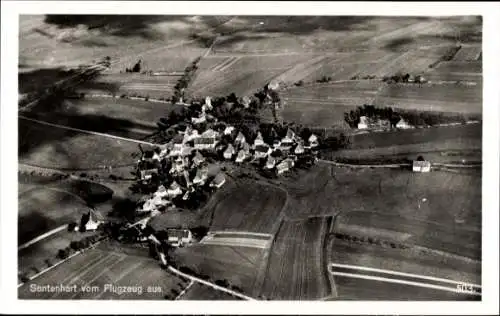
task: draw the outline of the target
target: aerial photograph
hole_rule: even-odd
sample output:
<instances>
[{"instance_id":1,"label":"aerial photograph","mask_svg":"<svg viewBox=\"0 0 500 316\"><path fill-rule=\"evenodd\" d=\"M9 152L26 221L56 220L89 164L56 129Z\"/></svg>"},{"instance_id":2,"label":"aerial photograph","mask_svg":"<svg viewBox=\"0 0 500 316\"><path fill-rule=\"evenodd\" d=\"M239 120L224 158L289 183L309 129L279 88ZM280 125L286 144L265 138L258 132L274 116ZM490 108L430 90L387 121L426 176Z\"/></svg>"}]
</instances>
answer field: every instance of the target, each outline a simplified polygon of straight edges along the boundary
<instances>
[{"instance_id":1,"label":"aerial photograph","mask_svg":"<svg viewBox=\"0 0 500 316\"><path fill-rule=\"evenodd\" d=\"M21 300L146 300L335 301L481 301L482 226L483 20L481 16L430 16L138 15L24 14L19 16L18 87L18 148L17 297Z\"/></svg>"}]
</instances>

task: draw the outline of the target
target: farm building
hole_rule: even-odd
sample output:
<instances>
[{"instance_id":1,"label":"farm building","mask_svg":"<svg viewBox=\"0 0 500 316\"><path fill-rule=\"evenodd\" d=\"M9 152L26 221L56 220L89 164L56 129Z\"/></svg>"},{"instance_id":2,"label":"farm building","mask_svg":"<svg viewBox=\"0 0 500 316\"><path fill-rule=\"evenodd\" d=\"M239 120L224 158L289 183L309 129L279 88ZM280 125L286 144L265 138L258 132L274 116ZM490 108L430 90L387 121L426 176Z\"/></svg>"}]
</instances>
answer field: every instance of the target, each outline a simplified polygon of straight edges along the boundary
<instances>
[{"instance_id":1,"label":"farm building","mask_svg":"<svg viewBox=\"0 0 500 316\"><path fill-rule=\"evenodd\" d=\"M285 146L293 144L296 138L296 136L294 132L289 128L285 136L281 141L282 144L285 144Z\"/></svg>"},{"instance_id":2,"label":"farm building","mask_svg":"<svg viewBox=\"0 0 500 316\"><path fill-rule=\"evenodd\" d=\"M167 196L167 192L166 188L162 185L160 185L157 190L154 194L156 196L162 198Z\"/></svg>"},{"instance_id":3,"label":"farm building","mask_svg":"<svg viewBox=\"0 0 500 316\"><path fill-rule=\"evenodd\" d=\"M197 150L192 160L194 166L198 166L204 162L205 161L205 157L198 151Z\"/></svg>"},{"instance_id":4,"label":"farm building","mask_svg":"<svg viewBox=\"0 0 500 316\"><path fill-rule=\"evenodd\" d=\"M87 214L82 215L80 226L80 231L89 231L96 230L102 222L103 221L98 220L96 215L95 214L91 209Z\"/></svg>"},{"instance_id":5,"label":"farm building","mask_svg":"<svg viewBox=\"0 0 500 316\"><path fill-rule=\"evenodd\" d=\"M431 166L431 165L430 161L425 161L421 156L416 159L418 160L413 161L413 165L412 168L413 172L430 172Z\"/></svg>"},{"instance_id":6,"label":"farm building","mask_svg":"<svg viewBox=\"0 0 500 316\"><path fill-rule=\"evenodd\" d=\"M273 148L276 149L280 148L281 145L281 141L279 139L275 139L273 142Z\"/></svg>"},{"instance_id":7,"label":"farm building","mask_svg":"<svg viewBox=\"0 0 500 316\"><path fill-rule=\"evenodd\" d=\"M217 142L216 138L208 137L201 136L201 137L195 139L194 142L194 148L198 150L211 150L215 149Z\"/></svg>"},{"instance_id":8,"label":"farm building","mask_svg":"<svg viewBox=\"0 0 500 316\"><path fill-rule=\"evenodd\" d=\"M360 120L357 126L358 129L367 129L368 127L368 121L366 116L362 116L359 118Z\"/></svg>"},{"instance_id":9,"label":"farm building","mask_svg":"<svg viewBox=\"0 0 500 316\"><path fill-rule=\"evenodd\" d=\"M263 137L260 131L259 131L254 141L254 146L256 147L260 145L263 145L264 143Z\"/></svg>"},{"instance_id":10,"label":"farm building","mask_svg":"<svg viewBox=\"0 0 500 316\"><path fill-rule=\"evenodd\" d=\"M224 158L230 160L236 152L232 144L229 144L227 148L226 149L223 154Z\"/></svg>"},{"instance_id":11,"label":"farm building","mask_svg":"<svg viewBox=\"0 0 500 316\"><path fill-rule=\"evenodd\" d=\"M290 170L294 165L294 161L292 159L288 158L278 164L276 167L277 174L281 174L285 172Z\"/></svg>"},{"instance_id":12,"label":"farm building","mask_svg":"<svg viewBox=\"0 0 500 316\"><path fill-rule=\"evenodd\" d=\"M235 140L235 145L240 146L241 146L246 143L246 139L244 135L242 134L244 133L239 132Z\"/></svg>"},{"instance_id":13,"label":"farm building","mask_svg":"<svg viewBox=\"0 0 500 316\"><path fill-rule=\"evenodd\" d=\"M397 122L396 127L396 128L401 129L409 129L413 127L407 122L407 121L402 118Z\"/></svg>"},{"instance_id":14,"label":"farm building","mask_svg":"<svg viewBox=\"0 0 500 316\"><path fill-rule=\"evenodd\" d=\"M198 185L204 185L208 177L208 169L206 168L199 168L196 173L195 177L193 180L193 184Z\"/></svg>"},{"instance_id":15,"label":"farm building","mask_svg":"<svg viewBox=\"0 0 500 316\"><path fill-rule=\"evenodd\" d=\"M205 99L205 104L207 109L211 110L213 107L211 103L211 97L209 96L208 95Z\"/></svg>"},{"instance_id":16,"label":"farm building","mask_svg":"<svg viewBox=\"0 0 500 316\"><path fill-rule=\"evenodd\" d=\"M167 229L167 242L173 246L184 246L182 245L190 244L193 240L192 234L190 230L186 229Z\"/></svg>"},{"instance_id":17,"label":"farm building","mask_svg":"<svg viewBox=\"0 0 500 316\"><path fill-rule=\"evenodd\" d=\"M141 180L147 180L151 179L153 174L157 174L158 173L158 169L156 168L152 169L141 170L140 173Z\"/></svg>"},{"instance_id":18,"label":"farm building","mask_svg":"<svg viewBox=\"0 0 500 316\"><path fill-rule=\"evenodd\" d=\"M199 137L200 137L198 130L194 129L189 129L184 133L184 137L183 142L188 142L193 140Z\"/></svg>"},{"instance_id":19,"label":"farm building","mask_svg":"<svg viewBox=\"0 0 500 316\"><path fill-rule=\"evenodd\" d=\"M225 175L221 172L217 174L210 184L211 187L214 187L219 188L224 184L226 180Z\"/></svg>"},{"instance_id":20,"label":"farm building","mask_svg":"<svg viewBox=\"0 0 500 316\"><path fill-rule=\"evenodd\" d=\"M174 198L183 193L182 192L180 185L175 181L174 180L167 191L168 196L172 198Z\"/></svg>"},{"instance_id":21,"label":"farm building","mask_svg":"<svg viewBox=\"0 0 500 316\"><path fill-rule=\"evenodd\" d=\"M267 144L263 143L265 144L257 145L255 148L255 158L258 159L265 158L272 153L272 151L270 147Z\"/></svg>"}]
</instances>

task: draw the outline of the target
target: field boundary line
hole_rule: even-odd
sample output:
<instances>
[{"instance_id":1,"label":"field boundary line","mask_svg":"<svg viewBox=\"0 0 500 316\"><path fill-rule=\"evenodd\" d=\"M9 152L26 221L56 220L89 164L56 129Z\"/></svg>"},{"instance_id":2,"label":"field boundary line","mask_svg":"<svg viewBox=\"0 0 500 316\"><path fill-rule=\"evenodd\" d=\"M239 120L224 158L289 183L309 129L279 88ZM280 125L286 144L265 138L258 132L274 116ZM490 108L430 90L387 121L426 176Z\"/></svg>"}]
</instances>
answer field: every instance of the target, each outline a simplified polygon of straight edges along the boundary
<instances>
[{"instance_id":1,"label":"field boundary line","mask_svg":"<svg viewBox=\"0 0 500 316\"><path fill-rule=\"evenodd\" d=\"M30 121L44 125L50 126L58 128L63 129L94 135L106 137L114 139L126 141L138 143L153 146L158 146L160 145L144 141L128 138L113 135L104 133L97 132L81 129L71 127L63 125L51 123L44 121L34 119L19 115L19 119L22 119Z\"/></svg>"},{"instance_id":2,"label":"field boundary line","mask_svg":"<svg viewBox=\"0 0 500 316\"><path fill-rule=\"evenodd\" d=\"M195 281L191 280L189 284L184 288L182 292L177 295L174 300L177 300L181 298L179 297L182 297L195 283Z\"/></svg>"},{"instance_id":3,"label":"field boundary line","mask_svg":"<svg viewBox=\"0 0 500 316\"><path fill-rule=\"evenodd\" d=\"M18 247L18 251L25 249L34 244L48 237L65 229L68 227L68 224L65 224L58 227L40 235L25 243L19 246Z\"/></svg>"},{"instance_id":4,"label":"field boundary line","mask_svg":"<svg viewBox=\"0 0 500 316\"><path fill-rule=\"evenodd\" d=\"M355 269L363 271L375 272L394 275L399 276L412 277L414 278L428 280L454 284L462 284L466 283L475 287L481 288L481 285L465 282L461 282L453 280L423 275L402 272L390 270L374 268L369 267L352 265L346 264L330 263L330 266L342 268Z\"/></svg>"},{"instance_id":5,"label":"field boundary line","mask_svg":"<svg viewBox=\"0 0 500 316\"><path fill-rule=\"evenodd\" d=\"M210 287L216 290L218 290L229 294L245 300L255 301L256 299L226 288L207 281L201 279L188 274L182 272L171 266L168 266L168 270L177 275L186 278L190 280Z\"/></svg>"},{"instance_id":6,"label":"field boundary line","mask_svg":"<svg viewBox=\"0 0 500 316\"><path fill-rule=\"evenodd\" d=\"M419 287L428 288L439 290L452 292L456 293L472 295L477 296L482 296L478 293L461 292L455 288L453 288L442 286L425 283L420 282L408 281L400 279L393 279L381 277L366 275L354 274L350 273L338 272L332 272L333 275L369 280L385 282L392 283L408 285Z\"/></svg>"}]
</instances>

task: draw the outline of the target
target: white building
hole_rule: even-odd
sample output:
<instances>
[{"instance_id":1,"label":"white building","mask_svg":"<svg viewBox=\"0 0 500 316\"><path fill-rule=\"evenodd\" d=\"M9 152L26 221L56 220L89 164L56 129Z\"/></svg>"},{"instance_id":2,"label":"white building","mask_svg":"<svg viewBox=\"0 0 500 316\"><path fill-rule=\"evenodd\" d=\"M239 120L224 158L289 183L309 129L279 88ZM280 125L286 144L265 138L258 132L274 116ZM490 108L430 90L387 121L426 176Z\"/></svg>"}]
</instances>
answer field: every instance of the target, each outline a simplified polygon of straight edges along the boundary
<instances>
[{"instance_id":1,"label":"white building","mask_svg":"<svg viewBox=\"0 0 500 316\"><path fill-rule=\"evenodd\" d=\"M294 150L294 153L298 155L301 154L303 154L305 151L304 146L300 143L299 142Z\"/></svg>"},{"instance_id":2,"label":"white building","mask_svg":"<svg viewBox=\"0 0 500 316\"><path fill-rule=\"evenodd\" d=\"M259 131L254 141L254 145L255 147L260 145L264 145L264 142L263 137L260 131Z\"/></svg>"},{"instance_id":3,"label":"white building","mask_svg":"<svg viewBox=\"0 0 500 316\"><path fill-rule=\"evenodd\" d=\"M273 169L275 167L276 163L276 158L271 156L270 154L267 159L266 163L264 167L266 169Z\"/></svg>"},{"instance_id":4,"label":"white building","mask_svg":"<svg viewBox=\"0 0 500 316\"><path fill-rule=\"evenodd\" d=\"M205 157L198 151L197 150L194 156L192 161L194 166L198 166L202 164L205 160Z\"/></svg>"},{"instance_id":5,"label":"white building","mask_svg":"<svg viewBox=\"0 0 500 316\"><path fill-rule=\"evenodd\" d=\"M243 162L250 156L249 153L242 149L243 150L239 150L239 151L236 158L235 162L239 163Z\"/></svg>"},{"instance_id":6,"label":"white building","mask_svg":"<svg viewBox=\"0 0 500 316\"><path fill-rule=\"evenodd\" d=\"M401 129L411 129L412 127L407 121L402 118L401 118L396 125L396 128Z\"/></svg>"},{"instance_id":7,"label":"white building","mask_svg":"<svg viewBox=\"0 0 500 316\"><path fill-rule=\"evenodd\" d=\"M206 168L198 168L194 179L192 181L194 185L204 185L208 177L208 169Z\"/></svg>"},{"instance_id":8,"label":"white building","mask_svg":"<svg viewBox=\"0 0 500 316\"><path fill-rule=\"evenodd\" d=\"M156 168L151 169L141 170L140 173L141 180L147 180L151 179L153 174L157 174L158 173L158 169Z\"/></svg>"},{"instance_id":9,"label":"white building","mask_svg":"<svg viewBox=\"0 0 500 316\"><path fill-rule=\"evenodd\" d=\"M240 146L241 146L246 143L246 139L244 135L242 134L244 133L239 132L236 138L235 139L235 145Z\"/></svg>"},{"instance_id":10,"label":"white building","mask_svg":"<svg viewBox=\"0 0 500 316\"><path fill-rule=\"evenodd\" d=\"M288 158L281 162L276 166L277 174L281 174L285 172L290 170L294 165L294 161L292 159L288 159Z\"/></svg>"},{"instance_id":11,"label":"white building","mask_svg":"<svg viewBox=\"0 0 500 316\"><path fill-rule=\"evenodd\" d=\"M102 222L102 221L98 219L94 211L90 210L87 214L82 215L81 225L84 226L85 230L87 231L91 231L95 230L99 227Z\"/></svg>"},{"instance_id":12,"label":"white building","mask_svg":"<svg viewBox=\"0 0 500 316\"><path fill-rule=\"evenodd\" d=\"M191 231L187 229L167 229L167 235L168 237L167 242L173 246L183 246L191 243L193 239Z\"/></svg>"},{"instance_id":13,"label":"white building","mask_svg":"<svg viewBox=\"0 0 500 316\"><path fill-rule=\"evenodd\" d=\"M168 198L169 197L174 198L183 193L182 192L180 185L175 181L174 180L167 191Z\"/></svg>"},{"instance_id":14,"label":"white building","mask_svg":"<svg viewBox=\"0 0 500 316\"><path fill-rule=\"evenodd\" d=\"M357 129L367 129L368 127L368 121L366 116L361 116L360 118L360 122L359 122L357 127L359 128Z\"/></svg>"},{"instance_id":15,"label":"white building","mask_svg":"<svg viewBox=\"0 0 500 316\"><path fill-rule=\"evenodd\" d=\"M228 160L232 159L233 156L236 152L232 144L229 144L227 148L226 149L223 154L224 158Z\"/></svg>"},{"instance_id":16,"label":"white building","mask_svg":"<svg viewBox=\"0 0 500 316\"><path fill-rule=\"evenodd\" d=\"M421 160L415 160L414 162L413 160L413 164L412 168L413 172L430 172L431 167L431 163L429 161Z\"/></svg>"},{"instance_id":17,"label":"white building","mask_svg":"<svg viewBox=\"0 0 500 316\"><path fill-rule=\"evenodd\" d=\"M318 137L314 134L310 134L312 135L308 138L309 146L312 148L317 147L319 145L318 141Z\"/></svg>"},{"instance_id":18,"label":"white building","mask_svg":"<svg viewBox=\"0 0 500 316\"><path fill-rule=\"evenodd\" d=\"M228 125L224 130L224 135L231 135L235 129L235 127L230 125Z\"/></svg>"},{"instance_id":19,"label":"white building","mask_svg":"<svg viewBox=\"0 0 500 316\"><path fill-rule=\"evenodd\" d=\"M193 117L191 118L191 122L194 124L201 124L206 122L207 120L206 116L204 112L203 111L199 117Z\"/></svg>"}]
</instances>

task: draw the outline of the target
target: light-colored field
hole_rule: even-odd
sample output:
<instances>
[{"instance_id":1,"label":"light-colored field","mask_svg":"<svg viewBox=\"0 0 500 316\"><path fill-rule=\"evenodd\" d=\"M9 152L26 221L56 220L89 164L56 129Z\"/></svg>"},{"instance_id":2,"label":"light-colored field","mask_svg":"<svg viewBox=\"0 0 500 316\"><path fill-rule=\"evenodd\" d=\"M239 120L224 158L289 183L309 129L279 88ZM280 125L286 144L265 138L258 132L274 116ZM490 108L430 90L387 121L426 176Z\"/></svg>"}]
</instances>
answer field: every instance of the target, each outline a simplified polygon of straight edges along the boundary
<instances>
[{"instance_id":1,"label":"light-colored field","mask_svg":"<svg viewBox=\"0 0 500 316\"><path fill-rule=\"evenodd\" d=\"M476 61L479 57L480 53L482 52L482 48L481 45L471 45L469 46L462 46L461 48L454 57L452 61Z\"/></svg>"},{"instance_id":2,"label":"light-colored field","mask_svg":"<svg viewBox=\"0 0 500 316\"><path fill-rule=\"evenodd\" d=\"M80 197L73 193L60 188L48 187L41 187L34 188L19 195L18 200L19 217L18 228L18 239L19 243L23 243L61 225L74 221L78 221L85 212L89 212L85 201Z\"/></svg>"},{"instance_id":3,"label":"light-colored field","mask_svg":"<svg viewBox=\"0 0 500 316\"><path fill-rule=\"evenodd\" d=\"M375 99L375 104L379 106L389 106L397 108L447 112L478 113L482 113L482 85L479 84L474 86L465 85L443 84L407 85L395 85L391 84L385 86Z\"/></svg>"},{"instance_id":4,"label":"light-colored field","mask_svg":"<svg viewBox=\"0 0 500 316\"><path fill-rule=\"evenodd\" d=\"M189 268L202 275L209 276L212 281L223 280L227 280L231 285L236 286L242 289L244 293L251 293L253 289L253 285L255 281L264 250L256 248L199 244L188 247L176 249L172 254L172 258L179 268L184 266Z\"/></svg>"},{"instance_id":5,"label":"light-colored field","mask_svg":"<svg viewBox=\"0 0 500 316\"><path fill-rule=\"evenodd\" d=\"M232 187L226 189L225 193L221 193L217 192L212 198L215 202L215 206L209 211L213 211L212 220L210 227L211 231L224 230L238 230L261 233L271 233L274 224L274 220L282 210L287 198L286 193L280 190L268 185L247 181L239 181L226 184Z\"/></svg>"},{"instance_id":6,"label":"light-colored field","mask_svg":"<svg viewBox=\"0 0 500 316\"><path fill-rule=\"evenodd\" d=\"M114 252L106 252L96 249L92 249L74 257L68 261L42 275L19 288L18 294L21 299L129 299L135 300L161 299L173 289L182 290L178 283L183 281L161 269L157 261L146 257L132 256ZM76 291L68 292L33 292L29 289L32 284L43 285L60 285L71 286L76 285ZM119 287L129 286L133 292L118 293ZM83 291L81 287L95 289L88 292ZM117 288L112 289L104 286L111 285ZM152 290L157 291L148 291L148 287Z\"/></svg>"},{"instance_id":7,"label":"light-colored field","mask_svg":"<svg viewBox=\"0 0 500 316\"><path fill-rule=\"evenodd\" d=\"M312 300L321 298L329 295L331 291L325 271L326 267L322 259L323 253L323 240L328 229L328 218L311 218L307 220L298 222L287 221L283 222L271 249L269 260L268 268L261 295L267 298L277 300Z\"/></svg>"},{"instance_id":8,"label":"light-colored field","mask_svg":"<svg viewBox=\"0 0 500 316\"><path fill-rule=\"evenodd\" d=\"M458 61L452 60L454 61L445 61L441 62L437 65L436 69L443 72L455 73L474 74L482 74L482 61Z\"/></svg>"},{"instance_id":9,"label":"light-colored field","mask_svg":"<svg viewBox=\"0 0 500 316\"><path fill-rule=\"evenodd\" d=\"M235 231L218 231L214 232L212 231L200 241L200 243L212 245L216 245L242 247L249 247L258 248L262 249L269 248L271 244L271 235L267 234L257 234L245 232Z\"/></svg>"}]
</instances>

